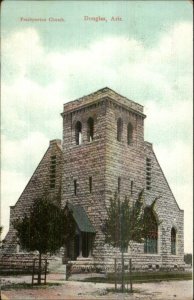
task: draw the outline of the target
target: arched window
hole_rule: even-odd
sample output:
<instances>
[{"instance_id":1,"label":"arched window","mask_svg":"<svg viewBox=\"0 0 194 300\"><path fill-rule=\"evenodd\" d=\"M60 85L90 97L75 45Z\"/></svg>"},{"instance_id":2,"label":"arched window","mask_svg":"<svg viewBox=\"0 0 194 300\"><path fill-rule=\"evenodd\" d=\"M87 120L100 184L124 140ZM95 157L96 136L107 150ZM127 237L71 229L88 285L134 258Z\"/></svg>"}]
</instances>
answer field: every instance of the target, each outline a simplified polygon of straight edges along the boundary
<instances>
[{"instance_id":1,"label":"arched window","mask_svg":"<svg viewBox=\"0 0 194 300\"><path fill-rule=\"evenodd\" d=\"M87 128L88 126L87 131L87 139L90 143L91 142L93 141L94 129L94 122L93 118L90 117L87 122Z\"/></svg>"},{"instance_id":2,"label":"arched window","mask_svg":"<svg viewBox=\"0 0 194 300\"><path fill-rule=\"evenodd\" d=\"M122 136L123 126L123 122L121 118L120 117L117 121L117 139L120 143L121 142Z\"/></svg>"},{"instance_id":3,"label":"arched window","mask_svg":"<svg viewBox=\"0 0 194 300\"><path fill-rule=\"evenodd\" d=\"M80 121L79 120L76 124L75 129L75 135L76 145L80 145L82 142L82 125Z\"/></svg>"},{"instance_id":4,"label":"arched window","mask_svg":"<svg viewBox=\"0 0 194 300\"><path fill-rule=\"evenodd\" d=\"M158 246L157 248L158 240L158 227L156 219L152 210L153 209L151 209L147 207L144 212L145 223L147 228L147 235L145 239L144 246L144 253L148 253L153 254L158 252Z\"/></svg>"},{"instance_id":5,"label":"arched window","mask_svg":"<svg viewBox=\"0 0 194 300\"><path fill-rule=\"evenodd\" d=\"M127 141L128 145L132 143L133 133L133 127L131 123L128 123L127 132Z\"/></svg>"},{"instance_id":6,"label":"arched window","mask_svg":"<svg viewBox=\"0 0 194 300\"><path fill-rule=\"evenodd\" d=\"M175 255L176 253L176 231L174 227L171 229L171 254Z\"/></svg>"}]
</instances>

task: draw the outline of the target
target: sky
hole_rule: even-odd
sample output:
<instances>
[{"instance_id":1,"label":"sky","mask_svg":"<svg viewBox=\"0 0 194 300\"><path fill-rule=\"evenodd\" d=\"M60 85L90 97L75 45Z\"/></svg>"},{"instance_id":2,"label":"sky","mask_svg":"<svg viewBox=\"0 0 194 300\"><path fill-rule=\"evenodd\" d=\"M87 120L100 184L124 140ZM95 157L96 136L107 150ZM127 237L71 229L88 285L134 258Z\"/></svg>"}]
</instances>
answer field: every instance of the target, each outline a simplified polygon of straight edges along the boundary
<instances>
[{"instance_id":1,"label":"sky","mask_svg":"<svg viewBox=\"0 0 194 300\"><path fill-rule=\"evenodd\" d=\"M193 223L192 170L192 60L192 4L189 0L175 1L151 1L146 1L2 1L1 24L2 51L1 110L1 222L3 226L3 237L7 233L9 221L9 206L15 204L49 145L49 140L62 137L62 119L60 115L63 109L63 104L69 101L91 93L106 86L144 106L144 111L147 116L145 123L145 140L153 143L154 150L180 208L184 209L185 253L192 252ZM105 21L97 21L97 17L105 18ZM43 19L47 21L28 20L33 19ZM62 21L53 21L55 18Z\"/></svg>"}]
</instances>

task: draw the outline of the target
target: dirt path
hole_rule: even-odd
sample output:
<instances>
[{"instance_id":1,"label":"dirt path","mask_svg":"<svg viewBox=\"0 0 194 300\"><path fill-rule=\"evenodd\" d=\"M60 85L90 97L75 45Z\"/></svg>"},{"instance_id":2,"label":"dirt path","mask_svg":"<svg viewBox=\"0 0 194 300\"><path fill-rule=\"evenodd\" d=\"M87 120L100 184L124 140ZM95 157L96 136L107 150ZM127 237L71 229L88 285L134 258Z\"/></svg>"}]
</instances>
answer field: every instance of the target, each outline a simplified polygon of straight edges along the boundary
<instances>
[{"instance_id":1,"label":"dirt path","mask_svg":"<svg viewBox=\"0 0 194 300\"><path fill-rule=\"evenodd\" d=\"M192 293L192 281L190 280L188 281L164 281L156 283L150 283L134 284L134 288L135 292L132 294L123 294L110 292L107 292L107 289L113 288L113 284L96 283L92 283L72 281L67 281L61 282L62 284L58 286L51 286L47 287L43 286L40 288L20 289L5 291L2 292L8 299L13 300L44 300L57 300L61 299L65 300L86 299L109 299L114 300L118 299L121 300L128 299L132 300L136 299L149 300L151 299L156 300L193 300ZM53 281L57 279L54 277Z\"/></svg>"}]
</instances>

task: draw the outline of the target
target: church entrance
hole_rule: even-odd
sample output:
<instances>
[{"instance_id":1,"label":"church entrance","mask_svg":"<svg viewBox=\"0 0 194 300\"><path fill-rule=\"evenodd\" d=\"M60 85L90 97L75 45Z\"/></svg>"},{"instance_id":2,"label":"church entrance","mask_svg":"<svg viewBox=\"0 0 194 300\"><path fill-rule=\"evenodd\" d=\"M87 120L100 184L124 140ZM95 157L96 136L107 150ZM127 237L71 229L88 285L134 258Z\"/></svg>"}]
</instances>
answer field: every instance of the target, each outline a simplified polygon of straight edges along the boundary
<instances>
[{"instance_id":1,"label":"church entrance","mask_svg":"<svg viewBox=\"0 0 194 300\"><path fill-rule=\"evenodd\" d=\"M67 203L65 210L70 212L70 216L72 216L76 226L75 227L75 236L71 238L66 246L66 256L68 260L76 260L76 259L84 257L84 258L91 257L92 253L92 246L96 231L95 230L95 229L91 223L83 207L79 205L74 205L70 203Z\"/></svg>"},{"instance_id":2,"label":"church entrance","mask_svg":"<svg viewBox=\"0 0 194 300\"><path fill-rule=\"evenodd\" d=\"M82 236L82 253L83 257L86 257L91 256L91 238L89 233L83 233Z\"/></svg>"},{"instance_id":3,"label":"church entrance","mask_svg":"<svg viewBox=\"0 0 194 300\"><path fill-rule=\"evenodd\" d=\"M92 253L92 235L89 233L85 232L81 232L75 236L74 241L74 259L76 259L81 257L88 258L86 257L91 257Z\"/></svg>"}]
</instances>

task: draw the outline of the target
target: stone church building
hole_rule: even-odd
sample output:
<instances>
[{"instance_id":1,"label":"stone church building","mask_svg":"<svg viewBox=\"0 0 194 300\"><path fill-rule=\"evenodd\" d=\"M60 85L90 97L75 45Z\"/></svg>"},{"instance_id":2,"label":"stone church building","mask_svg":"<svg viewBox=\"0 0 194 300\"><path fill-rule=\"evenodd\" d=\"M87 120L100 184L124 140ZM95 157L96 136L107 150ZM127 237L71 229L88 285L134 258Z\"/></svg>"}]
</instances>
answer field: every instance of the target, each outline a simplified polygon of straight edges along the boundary
<instances>
[{"instance_id":1,"label":"stone church building","mask_svg":"<svg viewBox=\"0 0 194 300\"><path fill-rule=\"evenodd\" d=\"M64 261L71 260L75 268L80 266L92 269L99 270L113 266L114 257L119 255L118 249L105 245L102 228L106 217L106 209L115 192L119 193L121 200L127 195L133 202L137 200L139 192L144 188L145 208L150 218L150 231L144 243L134 243L126 250L125 257L133 259L133 266L137 269L148 269L182 268L184 264L183 260L184 252L184 237L183 230L184 212L179 207L156 157L151 143L144 140L144 121L146 117L143 112L143 106L122 96L107 87L89 95L64 104L62 115L63 121L63 140L52 140L47 150L20 197L14 206L10 207L10 227L0 256L25 256L30 254L22 251L19 247L12 221L26 212L32 204L34 200L41 197L49 192L51 196L60 198L61 205L71 210L76 224L76 232L75 239L65 246L60 253ZM152 212L148 208L157 196L157 201Z\"/></svg>"}]
</instances>

